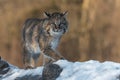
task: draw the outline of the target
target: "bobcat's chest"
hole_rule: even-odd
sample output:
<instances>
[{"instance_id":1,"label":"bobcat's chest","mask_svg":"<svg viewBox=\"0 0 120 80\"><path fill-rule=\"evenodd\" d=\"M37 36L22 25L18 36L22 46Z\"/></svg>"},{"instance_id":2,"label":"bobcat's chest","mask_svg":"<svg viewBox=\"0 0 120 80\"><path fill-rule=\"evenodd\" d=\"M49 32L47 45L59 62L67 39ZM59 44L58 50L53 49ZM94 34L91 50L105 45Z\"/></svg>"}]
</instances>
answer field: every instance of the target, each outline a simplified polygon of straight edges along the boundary
<instances>
[{"instance_id":1,"label":"bobcat's chest","mask_svg":"<svg viewBox=\"0 0 120 80\"><path fill-rule=\"evenodd\" d=\"M50 38L48 40L49 44L51 47L51 48L55 50L57 47L59 43L60 39L61 35L62 37L62 32L54 32L52 28L49 29Z\"/></svg>"},{"instance_id":2,"label":"bobcat's chest","mask_svg":"<svg viewBox=\"0 0 120 80\"><path fill-rule=\"evenodd\" d=\"M52 49L56 49L58 45L59 41L59 38L53 38L50 43L50 45Z\"/></svg>"}]
</instances>

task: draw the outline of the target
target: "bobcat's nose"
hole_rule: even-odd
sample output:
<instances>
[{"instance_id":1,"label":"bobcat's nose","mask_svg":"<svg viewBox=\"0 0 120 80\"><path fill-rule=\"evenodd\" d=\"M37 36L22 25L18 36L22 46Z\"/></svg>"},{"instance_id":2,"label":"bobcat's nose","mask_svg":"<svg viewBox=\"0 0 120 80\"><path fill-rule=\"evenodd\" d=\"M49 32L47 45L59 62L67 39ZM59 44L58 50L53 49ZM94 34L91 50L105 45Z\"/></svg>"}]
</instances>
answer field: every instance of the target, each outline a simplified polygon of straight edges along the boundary
<instances>
[{"instance_id":1,"label":"bobcat's nose","mask_svg":"<svg viewBox=\"0 0 120 80\"><path fill-rule=\"evenodd\" d=\"M58 29L57 25L56 27L55 25L55 29Z\"/></svg>"},{"instance_id":2,"label":"bobcat's nose","mask_svg":"<svg viewBox=\"0 0 120 80\"><path fill-rule=\"evenodd\" d=\"M60 27L59 26L55 26L55 29L60 29Z\"/></svg>"}]
</instances>

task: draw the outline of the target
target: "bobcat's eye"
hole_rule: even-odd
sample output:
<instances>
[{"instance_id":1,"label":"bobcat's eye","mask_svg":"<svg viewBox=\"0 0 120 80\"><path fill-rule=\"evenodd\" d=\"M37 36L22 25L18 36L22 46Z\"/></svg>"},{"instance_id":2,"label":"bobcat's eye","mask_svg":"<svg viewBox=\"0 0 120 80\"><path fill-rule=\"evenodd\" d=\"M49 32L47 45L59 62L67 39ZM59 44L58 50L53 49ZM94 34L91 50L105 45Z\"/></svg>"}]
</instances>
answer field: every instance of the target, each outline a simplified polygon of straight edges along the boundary
<instances>
[{"instance_id":1,"label":"bobcat's eye","mask_svg":"<svg viewBox=\"0 0 120 80\"><path fill-rule=\"evenodd\" d=\"M56 29L58 29L58 28L56 24L52 23L51 26L52 27Z\"/></svg>"}]
</instances>

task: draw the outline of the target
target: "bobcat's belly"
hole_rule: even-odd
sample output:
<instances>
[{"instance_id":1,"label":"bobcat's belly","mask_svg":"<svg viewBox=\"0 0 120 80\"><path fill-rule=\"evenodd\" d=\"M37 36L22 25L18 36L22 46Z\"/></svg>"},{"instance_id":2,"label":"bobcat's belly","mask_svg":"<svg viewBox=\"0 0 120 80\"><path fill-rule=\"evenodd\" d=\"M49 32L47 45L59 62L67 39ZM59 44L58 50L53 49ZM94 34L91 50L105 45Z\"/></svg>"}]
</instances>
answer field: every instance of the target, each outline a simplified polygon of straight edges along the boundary
<instances>
[{"instance_id":1,"label":"bobcat's belly","mask_svg":"<svg viewBox=\"0 0 120 80\"><path fill-rule=\"evenodd\" d=\"M40 54L41 52L40 48L38 43L34 43L28 44L26 43L27 48L30 53L33 54Z\"/></svg>"}]
</instances>

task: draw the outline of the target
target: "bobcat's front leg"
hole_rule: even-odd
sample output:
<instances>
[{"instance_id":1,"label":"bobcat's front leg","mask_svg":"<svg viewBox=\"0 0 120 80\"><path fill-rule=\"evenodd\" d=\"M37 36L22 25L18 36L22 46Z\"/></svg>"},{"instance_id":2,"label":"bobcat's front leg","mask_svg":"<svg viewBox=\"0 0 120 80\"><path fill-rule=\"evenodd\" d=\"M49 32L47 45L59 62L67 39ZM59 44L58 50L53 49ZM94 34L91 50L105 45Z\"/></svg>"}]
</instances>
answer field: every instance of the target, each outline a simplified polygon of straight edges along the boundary
<instances>
[{"instance_id":1,"label":"bobcat's front leg","mask_svg":"<svg viewBox=\"0 0 120 80\"><path fill-rule=\"evenodd\" d=\"M47 63L49 62L53 62L59 60L60 59L64 59L64 58L58 51L53 49L49 46L50 47L45 48L43 54L44 52L44 56L48 59L49 59ZM46 62L45 63L46 65Z\"/></svg>"},{"instance_id":2,"label":"bobcat's front leg","mask_svg":"<svg viewBox=\"0 0 120 80\"><path fill-rule=\"evenodd\" d=\"M51 52L52 54L52 50L50 48L46 48L42 51L43 57L43 65L47 65L45 64L56 61L56 59L52 56Z\"/></svg>"},{"instance_id":3,"label":"bobcat's front leg","mask_svg":"<svg viewBox=\"0 0 120 80\"><path fill-rule=\"evenodd\" d=\"M33 68L32 61L32 55L29 53L24 53L23 57L23 61L24 63L25 69Z\"/></svg>"},{"instance_id":4,"label":"bobcat's front leg","mask_svg":"<svg viewBox=\"0 0 120 80\"><path fill-rule=\"evenodd\" d=\"M52 50L57 54L55 55L59 56L59 59L65 59L58 50L54 49Z\"/></svg>"}]
</instances>

